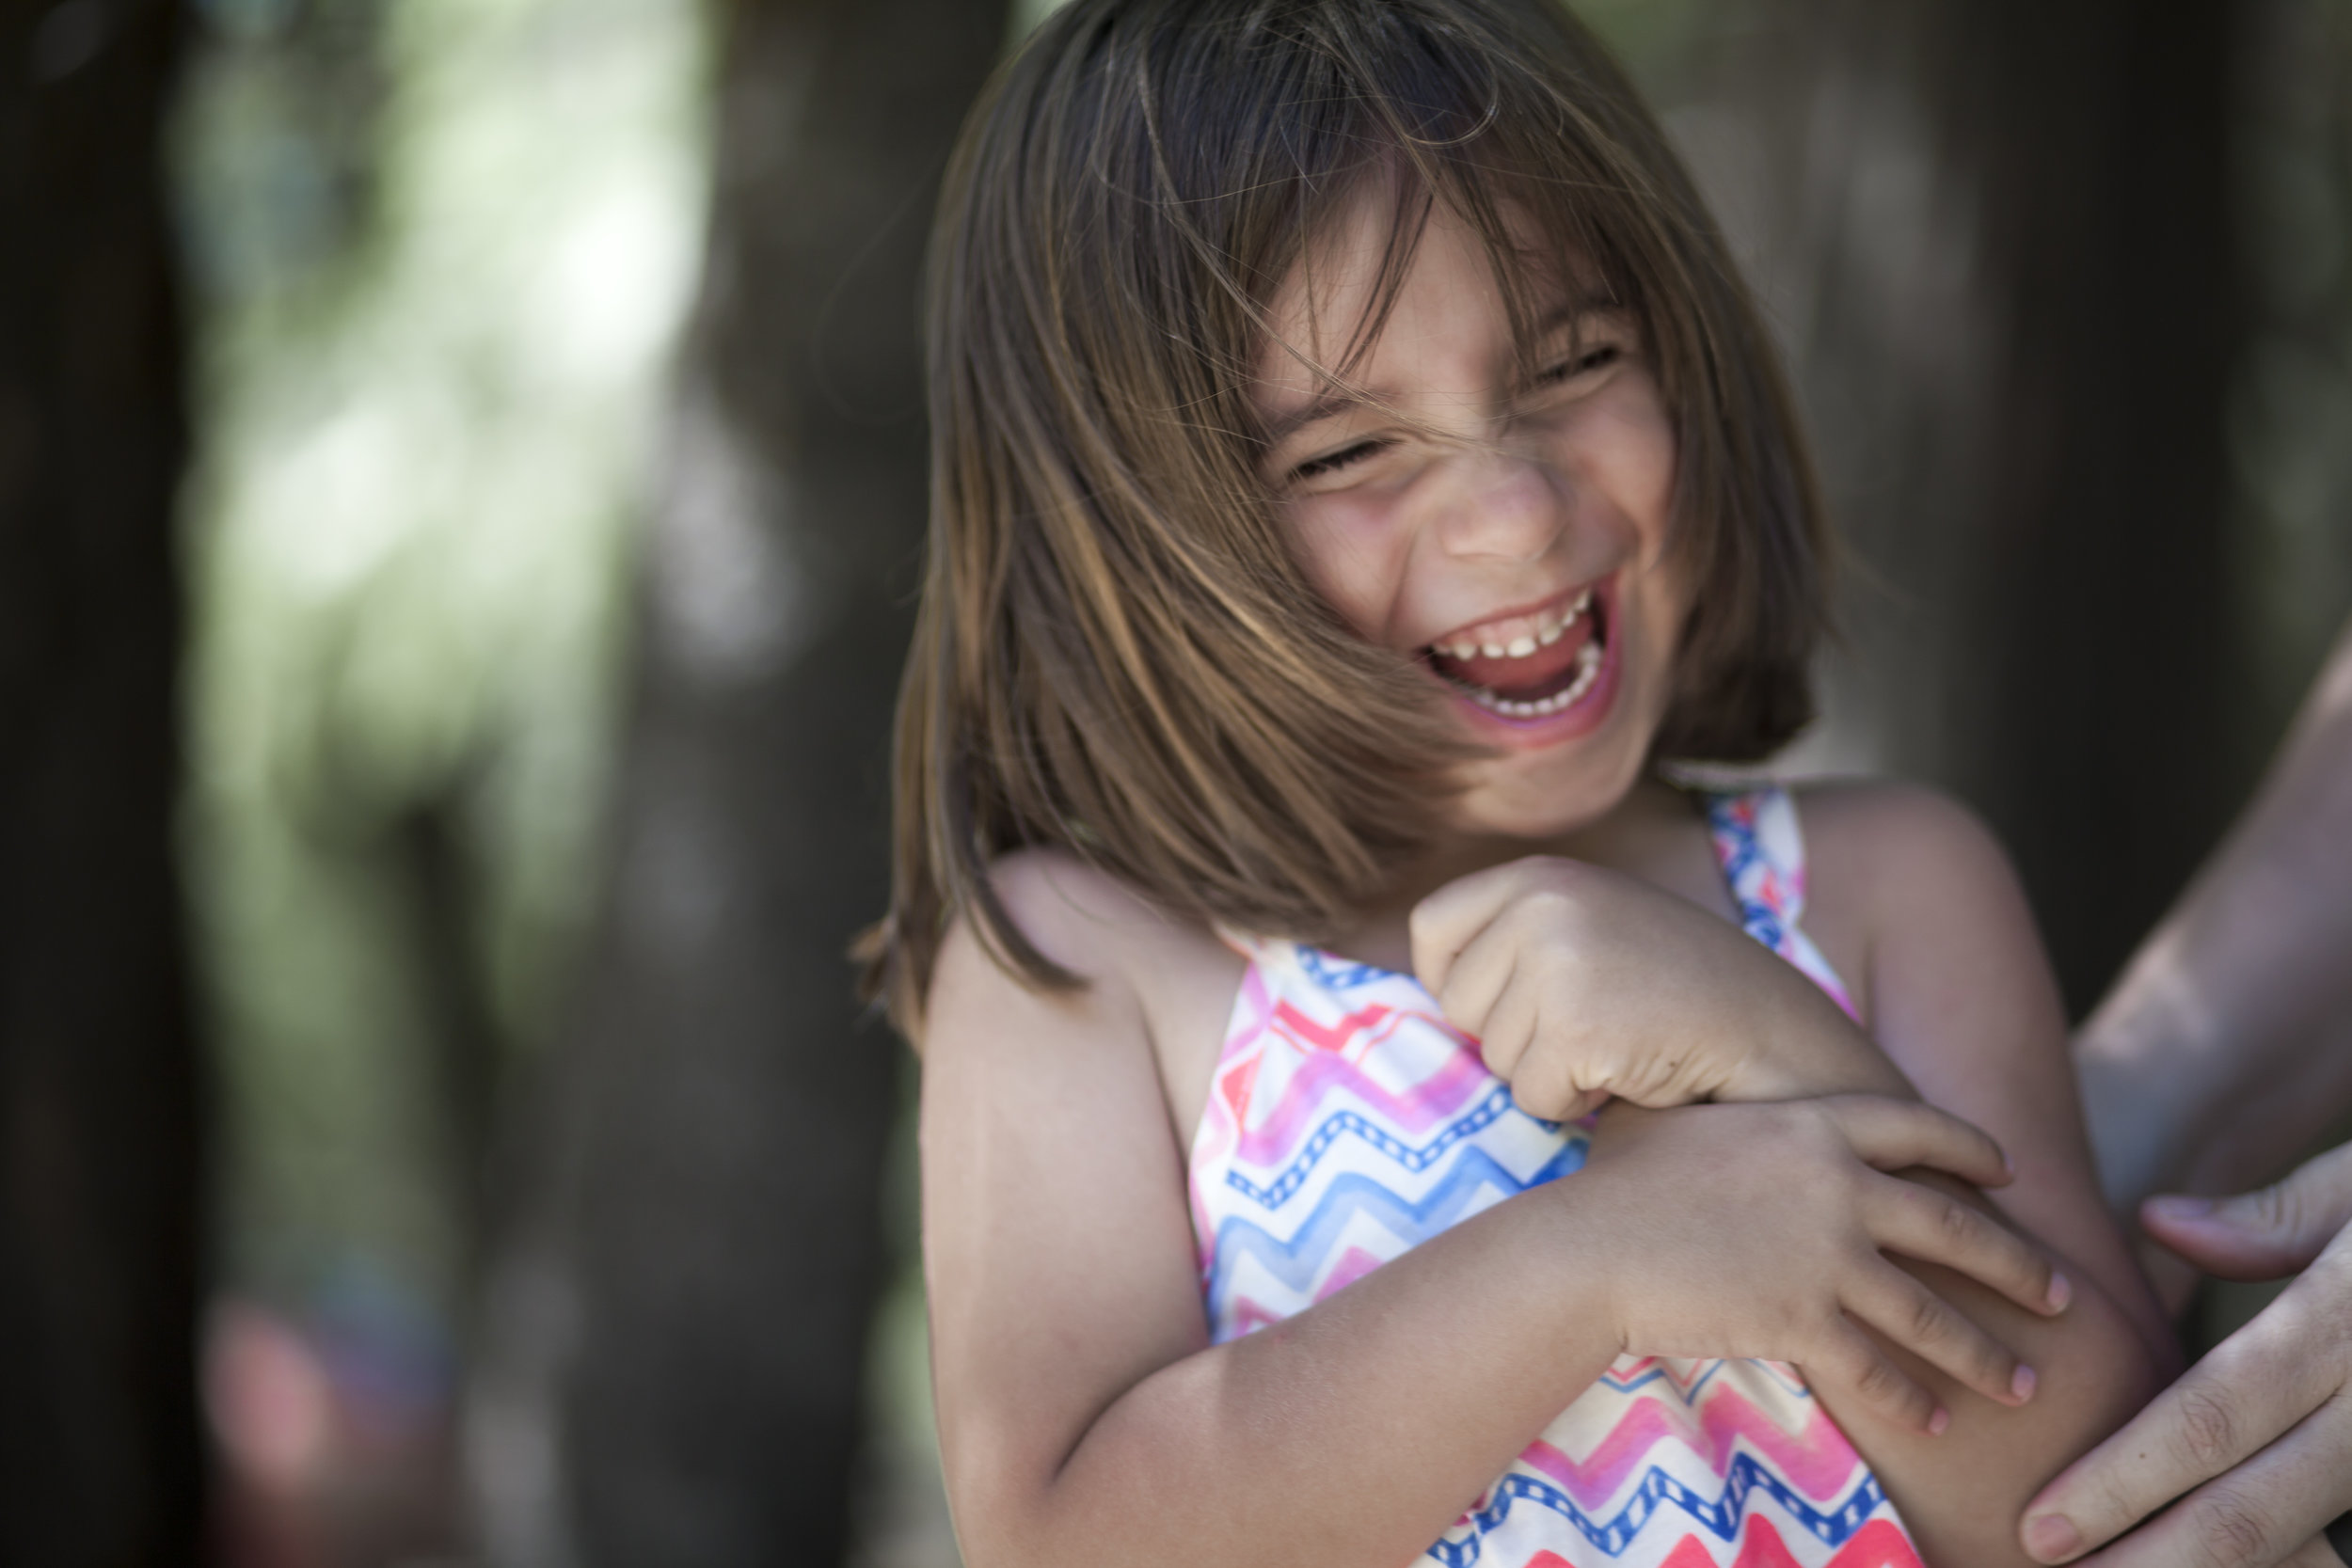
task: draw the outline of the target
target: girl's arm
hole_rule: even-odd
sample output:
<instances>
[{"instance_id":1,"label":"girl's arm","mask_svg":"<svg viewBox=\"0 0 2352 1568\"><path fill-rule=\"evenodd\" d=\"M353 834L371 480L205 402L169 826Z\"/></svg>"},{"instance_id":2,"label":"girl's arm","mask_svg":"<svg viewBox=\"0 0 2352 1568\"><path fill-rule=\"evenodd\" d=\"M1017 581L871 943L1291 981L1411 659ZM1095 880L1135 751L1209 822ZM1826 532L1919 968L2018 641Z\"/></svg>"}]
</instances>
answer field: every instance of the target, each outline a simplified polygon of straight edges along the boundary
<instances>
[{"instance_id":1,"label":"girl's arm","mask_svg":"<svg viewBox=\"0 0 2352 1568\"><path fill-rule=\"evenodd\" d=\"M2036 1399L2021 1410L1957 1398L1950 1433L1932 1447L1824 1396L1885 1481L1936 1564L2027 1563L2016 1539L2018 1515L2037 1487L2136 1411L2179 1366L2177 1349L2100 1197L2067 1055L2064 1013L2023 895L1997 844L1966 812L1926 791L1856 784L1808 792L1803 799L1817 938L1836 933L1846 955L1864 954L1875 1038L1928 1101L1978 1124L2002 1142L2018 1178L1990 1199L2009 1221L2056 1253L2076 1287L2074 1307L2059 1320L2035 1319L1930 1268L1918 1272L2020 1353L2041 1376Z\"/></svg>"},{"instance_id":2,"label":"girl's arm","mask_svg":"<svg viewBox=\"0 0 2352 1568\"><path fill-rule=\"evenodd\" d=\"M2029 1302L2045 1298L2047 1267L1999 1227L1870 1168L1927 1163L1997 1181L1999 1152L1948 1117L1883 1101L1692 1108L1637 1145L1597 1155L1588 1173L1501 1202L1283 1323L1219 1348L1207 1346L1183 1171L1151 1041L1146 992L1169 967L1169 928L1111 882L1047 856L1009 865L999 883L1011 913L1047 954L1092 980L1084 991L1051 997L1025 990L991 963L966 928L950 936L929 1002L923 1111L925 1242L943 1452L961 1544L973 1566L1175 1562L1348 1564L1406 1560L1427 1547L1532 1438L1621 1352L1628 1321L1756 1355L1830 1363L1924 1424L1929 1413L1847 1316L1868 1318L1955 1362L1949 1323L1922 1334L1923 1292L1885 1263L1881 1247L1943 1258ZM1741 1178L1701 1214L1672 1199L1676 1174L1699 1160L1737 1160ZM1718 1302L1739 1302L1741 1323L1711 1322ZM1780 1201L1791 1190L1820 1196L1801 1207Z\"/></svg>"},{"instance_id":3,"label":"girl's arm","mask_svg":"<svg viewBox=\"0 0 2352 1568\"><path fill-rule=\"evenodd\" d=\"M2035 1369L2036 1396L2020 1410L1978 1397L1902 1358L1953 1411L1951 1430L1935 1440L1873 1418L1834 1369L1807 1367L1820 1396L1869 1458L1938 1565L2022 1564L2015 1520L2034 1488L2135 1411L2178 1357L2153 1299L2099 1203L2063 1047L2063 1017L2025 903L1997 847L1963 812L1925 792L1869 785L1815 792L1804 802L1813 895L1808 927L1869 1003L1874 1041L1794 969L1724 920L1636 878L1572 861L1536 857L1466 878L1426 899L1413 916L1416 967L1453 1023L1480 1038L1488 1064L1537 1115L1574 1115L1607 1098L1658 1109L1702 1100L1784 1100L1858 1092L1922 1098L1992 1132L2014 1160L2019 1178L1994 1203L1947 1181L1941 1189L2002 1217L2056 1252L2076 1289L2077 1307L2056 1321L2037 1318L1926 1266L1913 1271ZM1622 1107L1603 1113L1601 1147L1649 1118Z\"/></svg>"}]
</instances>

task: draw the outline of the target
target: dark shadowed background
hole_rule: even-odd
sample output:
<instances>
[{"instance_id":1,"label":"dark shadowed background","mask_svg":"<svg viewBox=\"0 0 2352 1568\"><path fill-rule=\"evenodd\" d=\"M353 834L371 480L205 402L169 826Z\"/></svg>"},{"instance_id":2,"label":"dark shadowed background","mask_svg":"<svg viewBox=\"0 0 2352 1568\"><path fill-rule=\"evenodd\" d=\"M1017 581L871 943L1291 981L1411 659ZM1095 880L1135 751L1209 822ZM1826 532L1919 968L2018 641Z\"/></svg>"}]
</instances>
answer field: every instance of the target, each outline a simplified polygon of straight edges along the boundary
<instances>
[{"instance_id":1,"label":"dark shadowed background","mask_svg":"<svg viewBox=\"0 0 2352 1568\"><path fill-rule=\"evenodd\" d=\"M1038 0L0 0L0 1561L42 1565L952 1565L931 1453L906 1129L914 1064L854 1004L844 946L882 902L883 742L918 552L926 484L914 291L932 184L964 106ZM2088 1007L2241 801L2352 596L2352 10L2327 0L1586 0L1700 171L1795 363L1852 562L1824 719L1786 768L1924 776L1981 808L2017 853L2076 1012Z\"/></svg>"}]
</instances>

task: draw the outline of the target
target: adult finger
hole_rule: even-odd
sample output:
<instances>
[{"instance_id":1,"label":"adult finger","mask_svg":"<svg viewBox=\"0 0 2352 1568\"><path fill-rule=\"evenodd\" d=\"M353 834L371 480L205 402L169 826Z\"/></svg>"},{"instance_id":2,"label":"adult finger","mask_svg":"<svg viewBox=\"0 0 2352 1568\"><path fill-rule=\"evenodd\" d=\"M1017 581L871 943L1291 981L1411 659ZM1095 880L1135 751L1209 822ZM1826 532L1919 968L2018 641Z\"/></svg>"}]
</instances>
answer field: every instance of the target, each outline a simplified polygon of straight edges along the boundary
<instances>
[{"instance_id":1,"label":"adult finger","mask_svg":"<svg viewBox=\"0 0 2352 1568\"><path fill-rule=\"evenodd\" d=\"M1845 1304L1851 1315L1879 1331L1885 1339L1914 1353L1964 1385L2006 1406L2022 1404L2032 1393L2035 1377L2012 1354L1961 1311L1911 1275L1888 1264L1850 1288Z\"/></svg>"},{"instance_id":2,"label":"adult finger","mask_svg":"<svg viewBox=\"0 0 2352 1568\"><path fill-rule=\"evenodd\" d=\"M2022 1538L2042 1561L2058 1562L2116 1537L2178 1496L2234 1470L2324 1405L2342 1401L2343 1376L2326 1374L2323 1348L2338 1341L2322 1299L2344 1282L2305 1276L2120 1430L2067 1468L2026 1506ZM2245 1500L2249 1470L2233 1476L2203 1513L2227 1523L2235 1500ZM2352 1444L2352 1418L2340 1407L2327 1425L2346 1428L2342 1438Z\"/></svg>"},{"instance_id":3,"label":"adult finger","mask_svg":"<svg viewBox=\"0 0 2352 1568\"><path fill-rule=\"evenodd\" d=\"M2042 1251L1999 1222L1947 1194L1915 1182L1889 1180L1873 1192L1864 1215L1874 1240L1883 1249L1950 1268L1983 1283L2030 1311L2054 1316L2071 1300L2072 1286Z\"/></svg>"},{"instance_id":4,"label":"adult finger","mask_svg":"<svg viewBox=\"0 0 2352 1568\"><path fill-rule=\"evenodd\" d=\"M1844 1387L1860 1402L1894 1425L1914 1432L1940 1433L1948 1422L1948 1414L1926 1388L1903 1372L1881 1348L1851 1322L1841 1317L1829 1328L1821 1347L1798 1366L1817 1392L1824 1386Z\"/></svg>"},{"instance_id":5,"label":"adult finger","mask_svg":"<svg viewBox=\"0 0 2352 1568\"><path fill-rule=\"evenodd\" d=\"M1880 1170L1890 1171L1920 1166L1944 1171L1981 1187L2004 1186L2014 1176L1998 1143L1973 1124L1930 1105L1872 1095L1845 1095L1810 1101L1815 1113L1829 1117L1858 1158Z\"/></svg>"},{"instance_id":6,"label":"adult finger","mask_svg":"<svg viewBox=\"0 0 2352 1568\"><path fill-rule=\"evenodd\" d=\"M2157 1518L2083 1562L2100 1568L2272 1568L2293 1561L2336 1561L2308 1551L2308 1544L2352 1501L2352 1396L2340 1392L2289 1433L2245 1463L2200 1487ZM2049 1563L2071 1560L2061 1530L2044 1523L2046 1516L2028 1514L2023 1537L2030 1555Z\"/></svg>"},{"instance_id":7,"label":"adult finger","mask_svg":"<svg viewBox=\"0 0 2352 1568\"><path fill-rule=\"evenodd\" d=\"M2166 1195L2149 1198L2141 1210L2142 1226L2150 1235L2207 1271L2230 1278L2263 1279L2279 1277L2306 1268L2352 1220L2352 1144L2314 1158L2277 1184L2251 1193L2217 1199Z\"/></svg>"}]
</instances>

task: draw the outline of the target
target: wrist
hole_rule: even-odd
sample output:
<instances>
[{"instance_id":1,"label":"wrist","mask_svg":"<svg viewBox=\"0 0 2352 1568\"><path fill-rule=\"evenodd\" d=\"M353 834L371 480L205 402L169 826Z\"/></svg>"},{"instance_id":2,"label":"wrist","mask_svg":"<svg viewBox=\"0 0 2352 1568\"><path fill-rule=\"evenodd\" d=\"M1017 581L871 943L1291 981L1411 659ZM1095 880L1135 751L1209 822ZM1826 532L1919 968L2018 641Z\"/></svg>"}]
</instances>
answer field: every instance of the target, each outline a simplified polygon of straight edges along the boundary
<instances>
[{"instance_id":1,"label":"wrist","mask_svg":"<svg viewBox=\"0 0 2352 1568\"><path fill-rule=\"evenodd\" d=\"M1626 1303L1621 1288L1634 1260L1626 1218L1625 1193L1606 1147L1617 1141L1610 1132L1631 1132L1644 1119L1658 1115L1629 1101L1613 1101L1600 1122L1584 1165L1573 1179L1551 1181L1514 1199L1530 1210L1530 1244L1540 1249L1555 1275L1549 1314L1562 1334L1577 1341L1562 1350L1587 1355L1603 1352L1611 1359L1627 1353L1630 1341Z\"/></svg>"},{"instance_id":2,"label":"wrist","mask_svg":"<svg viewBox=\"0 0 2352 1568\"><path fill-rule=\"evenodd\" d=\"M1772 1100L1817 1099L1847 1094L1865 1094L1908 1101L1920 1099L1910 1080L1862 1028L1818 995L1807 1000L1820 1006L1777 1009L1765 1025L1766 1058L1775 1066L1769 1075L1776 1091L1752 1097Z\"/></svg>"}]
</instances>

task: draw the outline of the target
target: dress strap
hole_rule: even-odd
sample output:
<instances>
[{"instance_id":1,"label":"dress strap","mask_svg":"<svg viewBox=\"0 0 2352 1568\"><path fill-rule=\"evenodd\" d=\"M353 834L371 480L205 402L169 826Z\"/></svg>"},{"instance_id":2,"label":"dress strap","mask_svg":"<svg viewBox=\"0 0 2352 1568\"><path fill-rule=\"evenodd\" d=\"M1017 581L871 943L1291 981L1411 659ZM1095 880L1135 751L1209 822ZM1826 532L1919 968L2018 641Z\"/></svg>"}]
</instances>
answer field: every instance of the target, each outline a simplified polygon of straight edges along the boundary
<instances>
[{"instance_id":1,"label":"dress strap","mask_svg":"<svg viewBox=\"0 0 2352 1568\"><path fill-rule=\"evenodd\" d=\"M1851 1018L1859 1016L1840 978L1800 927L1806 895L1806 855L1795 804L1784 788L1770 786L1734 794L1710 794L1704 797L1712 845L1744 930L1812 978Z\"/></svg>"},{"instance_id":2,"label":"dress strap","mask_svg":"<svg viewBox=\"0 0 2352 1568\"><path fill-rule=\"evenodd\" d=\"M1274 940L1257 935L1221 920L1211 921L1211 932L1227 947L1244 958L1256 962L1265 958L1276 944Z\"/></svg>"}]
</instances>

